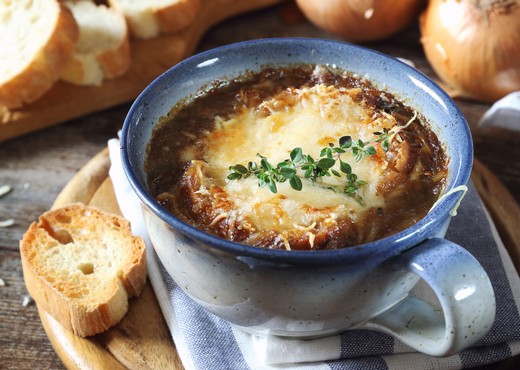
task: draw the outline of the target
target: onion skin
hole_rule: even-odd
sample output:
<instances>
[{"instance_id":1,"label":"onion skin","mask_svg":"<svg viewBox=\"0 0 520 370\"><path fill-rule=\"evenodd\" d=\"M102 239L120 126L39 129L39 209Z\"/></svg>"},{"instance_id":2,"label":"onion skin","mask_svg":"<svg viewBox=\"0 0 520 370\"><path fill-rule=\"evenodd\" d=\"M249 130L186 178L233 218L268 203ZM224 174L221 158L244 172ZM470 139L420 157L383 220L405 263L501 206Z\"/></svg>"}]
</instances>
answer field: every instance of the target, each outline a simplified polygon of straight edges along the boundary
<instances>
[{"instance_id":1,"label":"onion skin","mask_svg":"<svg viewBox=\"0 0 520 370\"><path fill-rule=\"evenodd\" d=\"M455 90L454 94L489 103L494 102L511 92L520 90L520 0L505 1L493 0L430 0L429 5L420 17L421 42L427 59L441 80Z\"/></svg>"},{"instance_id":2,"label":"onion skin","mask_svg":"<svg viewBox=\"0 0 520 370\"><path fill-rule=\"evenodd\" d=\"M324 30L352 42L360 42L375 41L385 39L403 30L416 21L425 4L425 0L296 0L297 5L309 21Z\"/></svg>"}]
</instances>

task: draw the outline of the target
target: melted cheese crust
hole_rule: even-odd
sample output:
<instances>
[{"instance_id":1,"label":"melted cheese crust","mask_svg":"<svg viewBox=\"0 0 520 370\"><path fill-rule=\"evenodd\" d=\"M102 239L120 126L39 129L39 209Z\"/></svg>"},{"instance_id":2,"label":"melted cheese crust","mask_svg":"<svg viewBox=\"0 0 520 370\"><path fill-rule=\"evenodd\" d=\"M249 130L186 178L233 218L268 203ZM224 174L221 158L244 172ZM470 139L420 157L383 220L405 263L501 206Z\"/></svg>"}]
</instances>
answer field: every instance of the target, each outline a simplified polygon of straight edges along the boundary
<instances>
[{"instance_id":1,"label":"melted cheese crust","mask_svg":"<svg viewBox=\"0 0 520 370\"><path fill-rule=\"evenodd\" d=\"M207 213L206 226L212 227L221 222L226 228L241 229L241 239L256 238L260 235L269 235L270 243L281 244L287 249L291 249L291 244L305 242L312 248L315 242L324 237L323 233L344 228L345 224L353 224L370 208L384 207L385 199L378 189L388 167L385 154L378 143L373 144L378 153L356 162L350 152L341 155L342 160L351 164L353 172L369 184L357 191L363 200L362 204L353 197L327 189L327 185L343 186L346 179L333 176L324 178L322 183L303 179L303 191L296 191L287 183L278 184L278 194L273 194L268 188L259 188L257 179L253 177L231 181L227 179L230 166L259 160L257 153L267 157L271 163L275 164L289 158L290 151L296 147L301 147L303 152L317 159L322 148L327 147L330 142L336 144L339 138L347 135L367 142L374 139L374 132L390 129L397 124L392 116L353 100L360 90L333 87L320 84L309 88L289 88L254 108L246 109L226 120L216 116L214 126L203 138L205 150L203 161L192 161L192 171L187 171L184 177L193 177L183 184L190 189L187 196L192 203L211 204L211 211ZM180 156L189 159L193 152L189 146ZM229 239L237 239L228 231L224 232ZM339 171L339 162L335 168Z\"/></svg>"}]
</instances>

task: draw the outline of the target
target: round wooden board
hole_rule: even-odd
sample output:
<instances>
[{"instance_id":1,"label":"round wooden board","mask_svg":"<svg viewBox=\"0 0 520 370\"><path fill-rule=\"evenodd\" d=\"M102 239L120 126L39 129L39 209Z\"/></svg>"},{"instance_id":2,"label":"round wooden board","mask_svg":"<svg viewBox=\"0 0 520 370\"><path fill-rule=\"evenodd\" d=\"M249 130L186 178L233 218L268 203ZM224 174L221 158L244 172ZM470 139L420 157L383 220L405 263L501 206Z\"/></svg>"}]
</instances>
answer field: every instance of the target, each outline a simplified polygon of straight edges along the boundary
<instances>
[{"instance_id":1,"label":"round wooden board","mask_svg":"<svg viewBox=\"0 0 520 370\"><path fill-rule=\"evenodd\" d=\"M58 355L68 369L170 369L177 370L183 367L153 291L148 281L140 297L130 301L129 310L121 322L117 325L104 333L88 338L82 338L77 336L65 329L46 312L39 308L39 315L47 335ZM53 209L70 203L79 202L95 206L106 211L121 214L108 173L110 165L108 149L105 149L88 162L71 180L65 187L54 202Z\"/></svg>"},{"instance_id":2,"label":"round wooden board","mask_svg":"<svg viewBox=\"0 0 520 370\"><path fill-rule=\"evenodd\" d=\"M40 308L39 312L43 326L55 350L67 368L72 369L175 369L184 369L151 287L148 282L140 298L131 300L129 311L120 323L103 334L88 338L81 338L64 329L49 315ZM498 229L518 271L520 270L520 208L511 195L494 175L477 160L473 169L472 178ZM98 207L106 211L121 214L115 198L114 191L108 173L110 165L108 151L106 148L83 167L61 192L54 204L54 208L75 202L81 202ZM482 368L489 369L520 369L520 355L506 361Z\"/></svg>"}]
</instances>

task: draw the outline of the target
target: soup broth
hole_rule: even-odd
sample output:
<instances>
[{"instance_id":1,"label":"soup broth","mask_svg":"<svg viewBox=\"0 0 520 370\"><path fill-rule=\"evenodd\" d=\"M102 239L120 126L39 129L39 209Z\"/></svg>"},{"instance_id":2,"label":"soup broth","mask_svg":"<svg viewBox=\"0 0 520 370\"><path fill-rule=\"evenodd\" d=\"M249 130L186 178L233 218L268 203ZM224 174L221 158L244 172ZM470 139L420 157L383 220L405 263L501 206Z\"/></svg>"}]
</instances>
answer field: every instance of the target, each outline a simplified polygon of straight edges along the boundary
<instances>
[{"instance_id":1,"label":"soup broth","mask_svg":"<svg viewBox=\"0 0 520 370\"><path fill-rule=\"evenodd\" d=\"M425 216L444 189L448 161L441 144L425 118L394 96L373 86L368 80L331 67L316 65L300 65L283 68L266 68L259 72L245 74L234 79L218 81L176 106L155 128L147 150L145 167L150 192L164 208L184 221L204 231L226 239L258 247L289 250L318 250L351 247L379 239L409 227Z\"/></svg>"}]
</instances>

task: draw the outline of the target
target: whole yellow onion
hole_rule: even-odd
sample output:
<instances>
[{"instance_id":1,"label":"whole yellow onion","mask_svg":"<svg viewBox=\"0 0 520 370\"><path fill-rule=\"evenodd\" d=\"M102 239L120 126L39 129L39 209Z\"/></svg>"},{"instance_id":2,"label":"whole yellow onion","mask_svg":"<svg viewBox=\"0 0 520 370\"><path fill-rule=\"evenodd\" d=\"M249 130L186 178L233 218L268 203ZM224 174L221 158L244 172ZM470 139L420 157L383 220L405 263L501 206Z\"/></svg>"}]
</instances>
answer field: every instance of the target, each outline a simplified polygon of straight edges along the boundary
<instances>
[{"instance_id":1,"label":"whole yellow onion","mask_svg":"<svg viewBox=\"0 0 520 370\"><path fill-rule=\"evenodd\" d=\"M513 91L520 90L520 0L431 0L420 18L421 40L426 57L437 74L456 94L486 102L493 102Z\"/></svg>"},{"instance_id":2,"label":"whole yellow onion","mask_svg":"<svg viewBox=\"0 0 520 370\"><path fill-rule=\"evenodd\" d=\"M353 42L373 41L387 38L401 31L416 21L425 4L425 0L295 0L305 17L317 26L331 33Z\"/></svg>"}]
</instances>

